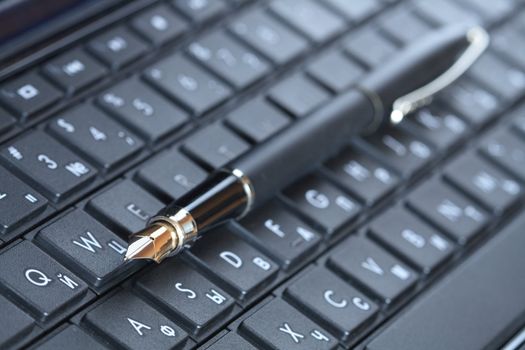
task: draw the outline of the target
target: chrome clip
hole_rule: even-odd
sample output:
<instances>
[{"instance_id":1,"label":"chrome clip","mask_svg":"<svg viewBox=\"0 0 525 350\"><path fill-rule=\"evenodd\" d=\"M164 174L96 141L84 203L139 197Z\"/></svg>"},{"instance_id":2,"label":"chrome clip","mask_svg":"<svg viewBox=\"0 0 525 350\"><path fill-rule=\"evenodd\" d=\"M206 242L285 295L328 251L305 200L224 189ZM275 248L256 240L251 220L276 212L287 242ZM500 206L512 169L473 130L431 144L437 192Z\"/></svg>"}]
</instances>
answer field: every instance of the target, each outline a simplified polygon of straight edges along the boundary
<instances>
[{"instance_id":1,"label":"chrome clip","mask_svg":"<svg viewBox=\"0 0 525 350\"><path fill-rule=\"evenodd\" d=\"M390 115L390 120L392 124L397 124L401 122L406 115L430 103L435 95L450 85L465 73L481 55L485 51L489 44L490 40L489 34L481 26L475 26L468 30L466 34L466 38L470 44L464 52L453 65L435 79L427 84L405 95L400 97L394 101L392 111Z\"/></svg>"}]
</instances>

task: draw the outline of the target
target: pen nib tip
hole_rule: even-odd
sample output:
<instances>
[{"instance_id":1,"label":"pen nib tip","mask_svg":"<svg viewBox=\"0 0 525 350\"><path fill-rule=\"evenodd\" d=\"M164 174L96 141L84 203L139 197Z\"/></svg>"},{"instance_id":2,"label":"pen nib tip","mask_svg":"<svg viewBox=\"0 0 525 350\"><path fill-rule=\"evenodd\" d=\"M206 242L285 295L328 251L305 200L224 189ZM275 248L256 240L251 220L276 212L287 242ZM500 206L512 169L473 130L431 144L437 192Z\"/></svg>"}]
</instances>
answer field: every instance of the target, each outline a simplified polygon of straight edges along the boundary
<instances>
[{"instance_id":1,"label":"pen nib tip","mask_svg":"<svg viewBox=\"0 0 525 350\"><path fill-rule=\"evenodd\" d=\"M157 253L155 248L155 244L154 240L146 236L144 236L139 238L134 241L129 245L126 253L124 259L124 261L140 259L150 259L154 260Z\"/></svg>"},{"instance_id":2,"label":"pen nib tip","mask_svg":"<svg viewBox=\"0 0 525 350\"><path fill-rule=\"evenodd\" d=\"M145 228L145 229L132 236L126 253L123 261L135 260L140 259L153 260L159 263L173 250L173 247L176 242L173 241L173 233L169 226L160 224L155 224Z\"/></svg>"}]
</instances>

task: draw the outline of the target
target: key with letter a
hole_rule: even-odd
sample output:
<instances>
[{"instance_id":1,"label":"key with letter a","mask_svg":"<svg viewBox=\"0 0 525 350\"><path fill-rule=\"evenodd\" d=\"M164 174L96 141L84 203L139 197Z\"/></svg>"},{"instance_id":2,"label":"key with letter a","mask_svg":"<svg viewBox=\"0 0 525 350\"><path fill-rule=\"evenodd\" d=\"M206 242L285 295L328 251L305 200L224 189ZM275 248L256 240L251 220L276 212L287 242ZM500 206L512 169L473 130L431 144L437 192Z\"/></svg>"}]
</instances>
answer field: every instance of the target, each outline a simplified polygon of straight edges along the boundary
<instances>
[{"instance_id":1,"label":"key with letter a","mask_svg":"<svg viewBox=\"0 0 525 350\"><path fill-rule=\"evenodd\" d=\"M115 347L124 347L128 349L150 349L154 343L154 348L159 350L168 349L181 349L188 340L187 334L172 322L143 301L129 292L119 292L100 304L95 308L87 313L83 320L84 324L93 329Z\"/></svg>"}]
</instances>

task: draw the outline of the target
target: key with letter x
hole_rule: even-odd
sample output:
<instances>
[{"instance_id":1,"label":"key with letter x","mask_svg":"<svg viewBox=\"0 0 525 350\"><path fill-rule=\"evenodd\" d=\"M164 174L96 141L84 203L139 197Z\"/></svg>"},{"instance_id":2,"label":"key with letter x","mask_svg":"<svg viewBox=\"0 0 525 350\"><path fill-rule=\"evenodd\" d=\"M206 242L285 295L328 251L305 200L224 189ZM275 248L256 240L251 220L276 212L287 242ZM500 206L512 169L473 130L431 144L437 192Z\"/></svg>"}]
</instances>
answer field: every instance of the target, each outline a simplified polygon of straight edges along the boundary
<instances>
[{"instance_id":1,"label":"key with letter x","mask_svg":"<svg viewBox=\"0 0 525 350\"><path fill-rule=\"evenodd\" d=\"M275 299L263 307L244 321L241 326L242 331L247 332L253 337L264 343L266 347L277 349L335 349L337 345L334 337L301 314L296 310L285 302L279 299Z\"/></svg>"}]
</instances>

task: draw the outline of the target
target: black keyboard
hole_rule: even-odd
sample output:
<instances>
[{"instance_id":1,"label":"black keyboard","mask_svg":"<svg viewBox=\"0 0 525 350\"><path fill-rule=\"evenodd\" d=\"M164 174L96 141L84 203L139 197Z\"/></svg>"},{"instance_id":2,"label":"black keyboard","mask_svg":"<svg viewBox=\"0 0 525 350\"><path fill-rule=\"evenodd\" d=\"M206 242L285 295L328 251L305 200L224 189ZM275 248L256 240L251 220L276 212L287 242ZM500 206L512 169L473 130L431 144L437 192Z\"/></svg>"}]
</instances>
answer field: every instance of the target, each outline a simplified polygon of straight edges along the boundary
<instances>
[{"instance_id":1,"label":"black keyboard","mask_svg":"<svg viewBox=\"0 0 525 350\"><path fill-rule=\"evenodd\" d=\"M293 0L262 1L220 0L134 0L63 39L56 49L0 80L0 348L77 349L131 348L180 349L431 349L423 344L431 325L443 328L444 338L434 349L451 349L446 342L463 338L463 349L497 348L525 323L524 296L510 289L503 295L492 295L491 286L519 284L524 289L524 238L525 146L525 74L525 2L518 0L413 0ZM489 50L460 81L449 87L431 104L395 127L349 142L349 146L240 221L221 226L179 256L160 264L122 263L129 234L141 228L159 209L203 181L207 175L325 105L407 44L436 27L462 21L480 22L490 29L492 40ZM473 314L459 314L453 325L444 323L446 312L454 312L453 305L462 305ZM479 328L466 327L474 319Z\"/></svg>"}]
</instances>

